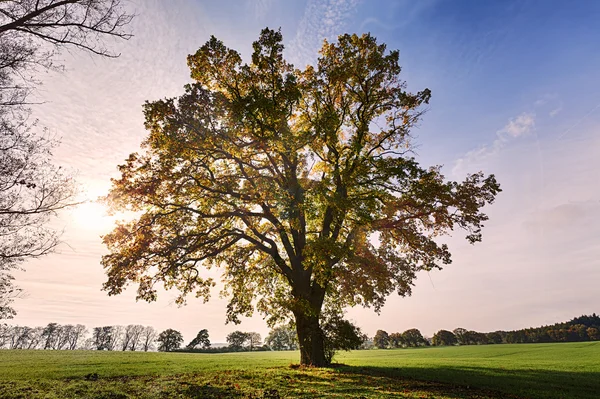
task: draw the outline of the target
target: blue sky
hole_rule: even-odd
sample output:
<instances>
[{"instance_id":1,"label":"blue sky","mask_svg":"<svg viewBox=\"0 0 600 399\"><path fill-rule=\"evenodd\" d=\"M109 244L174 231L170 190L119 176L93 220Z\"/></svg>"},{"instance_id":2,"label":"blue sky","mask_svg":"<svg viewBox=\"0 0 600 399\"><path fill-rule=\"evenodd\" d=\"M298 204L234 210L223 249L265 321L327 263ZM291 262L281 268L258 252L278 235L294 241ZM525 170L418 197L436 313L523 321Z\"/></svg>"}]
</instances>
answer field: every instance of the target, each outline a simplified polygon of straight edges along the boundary
<instances>
[{"instance_id":1,"label":"blue sky","mask_svg":"<svg viewBox=\"0 0 600 399\"><path fill-rule=\"evenodd\" d=\"M378 328L393 332L415 327L430 336L439 329L467 328L482 331L522 328L566 320L580 314L600 311L597 286L600 279L600 92L600 3L593 1L460 1L276 0L244 1L138 0L132 3L139 14L133 25L135 37L128 42L114 44L123 55L117 60L102 60L79 54L63 54L67 71L62 74L43 74L44 86L38 95L48 102L34 110L41 124L64 139L55 154L56 162L76 170L89 198L105 193L118 164L138 148L143 136L142 102L179 94L189 78L185 59L213 34L248 58L252 42L263 27L282 28L288 57L298 66L314 62L322 40L347 32L370 32L391 49L399 49L404 78L412 91L430 87L434 96L419 128L413 131L419 160L425 165L442 164L447 178L457 179L479 170L496 174L504 190L489 211L483 243L471 247L458 235L448 238L455 260L442 271L419 275L412 298L390 297L380 316L367 309L350 309L349 316L371 336ZM201 328L208 328L213 341L222 342L227 333L238 329L266 334L267 328L260 317L244 320L241 326L224 325L225 302L216 294L208 305L192 301L182 309L173 304L174 293L164 293L156 304L135 303L133 290L113 299L100 290L104 277L99 259L104 251L98 236L110 228L110 222L93 207L62 216L55 224L65 230L65 244L60 252L26 265L27 271L17 276L28 296L16 303L19 313L14 323L40 326L49 322L97 325L138 323L182 330L187 341Z\"/></svg>"}]
</instances>

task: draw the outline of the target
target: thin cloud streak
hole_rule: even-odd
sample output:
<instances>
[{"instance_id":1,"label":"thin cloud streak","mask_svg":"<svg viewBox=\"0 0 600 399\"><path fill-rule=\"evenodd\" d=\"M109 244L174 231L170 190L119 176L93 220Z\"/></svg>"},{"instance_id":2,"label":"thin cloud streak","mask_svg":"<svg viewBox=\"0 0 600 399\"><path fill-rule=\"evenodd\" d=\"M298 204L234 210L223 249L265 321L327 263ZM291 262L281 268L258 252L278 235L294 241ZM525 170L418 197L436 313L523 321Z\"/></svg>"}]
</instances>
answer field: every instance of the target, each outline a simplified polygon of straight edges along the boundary
<instances>
[{"instance_id":1,"label":"thin cloud streak","mask_svg":"<svg viewBox=\"0 0 600 399\"><path fill-rule=\"evenodd\" d=\"M466 169L468 165L479 162L500 152L510 141L524 136L532 132L535 126L535 114L523 112L515 118L511 118L505 126L496 132L496 138L491 145L485 145L477 149L469 151L461 158L456 161L452 171L453 176L459 176Z\"/></svg>"},{"instance_id":2,"label":"thin cloud streak","mask_svg":"<svg viewBox=\"0 0 600 399\"><path fill-rule=\"evenodd\" d=\"M348 19L354 12L360 0L308 0L304 13L299 25L295 36L289 44L289 51L287 55L295 66L301 68L308 64L312 64L316 59L317 53L321 46L324 39L330 40L335 38L339 35L345 33L344 29Z\"/></svg>"}]
</instances>

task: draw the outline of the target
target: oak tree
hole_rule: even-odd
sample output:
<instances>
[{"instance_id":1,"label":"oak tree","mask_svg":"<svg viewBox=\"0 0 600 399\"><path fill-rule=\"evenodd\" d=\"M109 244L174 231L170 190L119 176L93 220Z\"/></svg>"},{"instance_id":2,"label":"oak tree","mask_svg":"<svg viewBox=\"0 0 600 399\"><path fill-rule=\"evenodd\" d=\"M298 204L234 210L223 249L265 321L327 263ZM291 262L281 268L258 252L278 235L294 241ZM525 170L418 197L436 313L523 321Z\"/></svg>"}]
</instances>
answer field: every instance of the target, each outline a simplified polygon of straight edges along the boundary
<instances>
[{"instance_id":1,"label":"oak tree","mask_svg":"<svg viewBox=\"0 0 600 399\"><path fill-rule=\"evenodd\" d=\"M457 229L466 229L466 237L472 244L481 240L481 229L487 217L481 210L501 190L493 175L471 174L462 182L447 181L438 167L422 168L413 155L410 130L418 122L432 93L427 89L411 94L400 77L399 52L389 51L371 35L341 35L335 43L325 42L316 65L297 70L285 60L281 32L265 29L254 43L251 63L243 63L240 54L213 37L188 59L192 80L180 97L149 102L144 105L145 125L149 133L143 144L144 152L130 154L105 201L114 209L138 211L136 220L120 223L103 240L110 252L101 260L109 277L103 288L111 295L120 294L129 283L137 284L138 299L156 300L158 286L180 290L179 304L191 293L207 301L215 282L202 273L203 268L221 268L224 295L228 297L227 320L234 322L259 310L271 325L293 318L297 329L302 365L326 366L324 335L320 323L324 306L340 311L347 306L371 306L379 312L389 294L409 295L418 271L435 269L451 262L450 249L435 238Z\"/></svg>"},{"instance_id":2,"label":"oak tree","mask_svg":"<svg viewBox=\"0 0 600 399\"><path fill-rule=\"evenodd\" d=\"M469 343L469 331L464 328L460 327L453 330L453 334L455 335L456 340L459 345L468 345Z\"/></svg>"},{"instance_id":3,"label":"oak tree","mask_svg":"<svg viewBox=\"0 0 600 399\"><path fill-rule=\"evenodd\" d=\"M250 334L246 332L239 331L235 331L227 335L226 340L229 347L233 350L239 351L243 349L246 345L250 338Z\"/></svg>"},{"instance_id":4,"label":"oak tree","mask_svg":"<svg viewBox=\"0 0 600 399\"><path fill-rule=\"evenodd\" d=\"M416 347L426 345L426 341L419 330L415 328L404 331L402 334L402 339L404 344L409 347Z\"/></svg>"},{"instance_id":5,"label":"oak tree","mask_svg":"<svg viewBox=\"0 0 600 399\"><path fill-rule=\"evenodd\" d=\"M404 340L402 334L403 333L396 332L394 333L389 334L389 347L394 348L399 348L403 346L404 344Z\"/></svg>"},{"instance_id":6,"label":"oak tree","mask_svg":"<svg viewBox=\"0 0 600 399\"><path fill-rule=\"evenodd\" d=\"M180 348L183 342L183 338L182 334L178 331L171 329L167 329L159 334L157 340L159 344L158 351L170 352Z\"/></svg>"},{"instance_id":7,"label":"oak tree","mask_svg":"<svg viewBox=\"0 0 600 399\"><path fill-rule=\"evenodd\" d=\"M199 345L203 348L209 348L211 344L209 338L209 334L207 329L203 329L198 332L198 333L196 337L185 347L188 349L196 349Z\"/></svg>"},{"instance_id":8,"label":"oak tree","mask_svg":"<svg viewBox=\"0 0 600 399\"><path fill-rule=\"evenodd\" d=\"M432 339L432 344L435 346L449 346L456 345L458 341L457 340L455 334L450 331L442 329L435 333Z\"/></svg>"},{"instance_id":9,"label":"oak tree","mask_svg":"<svg viewBox=\"0 0 600 399\"><path fill-rule=\"evenodd\" d=\"M228 334L226 339L228 344L231 349L239 351L243 349L250 338L250 334L246 332L240 331L235 331Z\"/></svg>"},{"instance_id":10,"label":"oak tree","mask_svg":"<svg viewBox=\"0 0 600 399\"><path fill-rule=\"evenodd\" d=\"M294 329L287 325L281 325L273 328L269 333L265 340L265 344L269 346L273 350L277 351L290 350L296 350L298 347L297 335L295 329Z\"/></svg>"},{"instance_id":11,"label":"oak tree","mask_svg":"<svg viewBox=\"0 0 600 399\"><path fill-rule=\"evenodd\" d=\"M373 339L373 343L377 348L382 349L387 348L389 344L389 335L386 331L382 330L377 330L377 331Z\"/></svg>"}]
</instances>

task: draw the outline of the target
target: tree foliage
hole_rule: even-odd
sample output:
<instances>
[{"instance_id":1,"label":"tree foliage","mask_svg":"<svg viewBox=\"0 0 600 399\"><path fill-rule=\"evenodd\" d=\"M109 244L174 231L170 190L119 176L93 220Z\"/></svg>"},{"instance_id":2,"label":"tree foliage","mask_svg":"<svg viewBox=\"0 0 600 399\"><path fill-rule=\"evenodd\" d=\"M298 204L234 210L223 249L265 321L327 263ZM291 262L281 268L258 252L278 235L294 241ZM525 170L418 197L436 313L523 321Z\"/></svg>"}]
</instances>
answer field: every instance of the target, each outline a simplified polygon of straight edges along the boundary
<instances>
[{"instance_id":1,"label":"tree foliage","mask_svg":"<svg viewBox=\"0 0 600 399\"><path fill-rule=\"evenodd\" d=\"M194 349L198 347L199 346L203 348L208 348L211 344L209 338L209 334L207 329L203 329L198 332L198 333L196 337L185 347L188 349Z\"/></svg>"},{"instance_id":2,"label":"tree foliage","mask_svg":"<svg viewBox=\"0 0 600 399\"><path fill-rule=\"evenodd\" d=\"M403 338L402 333L397 332L389 334L389 347L394 348L398 348L403 347L404 343L404 339Z\"/></svg>"},{"instance_id":3,"label":"tree foliage","mask_svg":"<svg viewBox=\"0 0 600 399\"><path fill-rule=\"evenodd\" d=\"M449 346L456 345L457 341L456 336L452 332L445 330L439 330L432 338L432 344L435 346Z\"/></svg>"},{"instance_id":4,"label":"tree foliage","mask_svg":"<svg viewBox=\"0 0 600 399\"><path fill-rule=\"evenodd\" d=\"M464 345L468 344L469 339L468 338L468 332L469 331L464 328L460 327L453 330L453 334L455 335L457 342L460 345Z\"/></svg>"},{"instance_id":5,"label":"tree foliage","mask_svg":"<svg viewBox=\"0 0 600 399\"><path fill-rule=\"evenodd\" d=\"M375 347L382 349L387 348L389 344L389 335L386 331L382 330L377 330L375 335L373 339Z\"/></svg>"},{"instance_id":6,"label":"tree foliage","mask_svg":"<svg viewBox=\"0 0 600 399\"><path fill-rule=\"evenodd\" d=\"M229 345L229 347L235 350L242 350L246 345L250 338L249 333L240 331L235 331L227 335L226 340Z\"/></svg>"},{"instance_id":7,"label":"tree foliage","mask_svg":"<svg viewBox=\"0 0 600 399\"><path fill-rule=\"evenodd\" d=\"M569 321L546 326L527 328L509 331L497 331L485 333L459 328L455 329L453 333L456 339L456 343L463 345L499 344L506 343L512 344L517 343L537 343L560 342L576 342L600 340L600 336L597 331L600 331L600 316L595 314L577 317ZM446 331L441 329L434 337L434 342L441 342L437 336ZM444 343L434 343L434 345L447 345Z\"/></svg>"},{"instance_id":8,"label":"tree foliage","mask_svg":"<svg viewBox=\"0 0 600 399\"><path fill-rule=\"evenodd\" d=\"M335 353L341 350L347 351L359 349L363 343L367 340L367 336L361 332L360 328L339 316L335 315L324 319L322 327L324 337L325 357L327 362L331 363Z\"/></svg>"},{"instance_id":9,"label":"tree foliage","mask_svg":"<svg viewBox=\"0 0 600 399\"><path fill-rule=\"evenodd\" d=\"M412 155L409 131L419 120L431 95L428 89L412 94L399 77L398 51L389 52L370 35L341 35L335 43L325 42L316 66L298 70L284 60L281 32L265 29L253 46L252 62L244 65L240 54L213 37L187 60L194 80L180 97L145 103L144 111L148 133L142 154L132 154L120 168L121 177L115 180L106 201L115 209L130 209L142 215L134 221L120 224L103 239L111 252L102 259L109 278L104 287L110 295L119 294L131 282L138 284L138 298L155 301L159 284L180 290L179 304L191 293L207 301L214 281L202 275L202 267L222 267L225 293L228 297L227 320L235 322L257 310L266 315L270 324L295 318L303 364L326 365L320 317L324 304L340 311L345 306L364 305L380 310L389 294L409 295L418 271L435 269L451 262L450 250L435 238L459 227L466 230L469 242L480 242L483 223L488 218L481 210L500 190L493 175L471 174L462 183L446 181L439 167L422 168Z\"/></svg>"},{"instance_id":10,"label":"tree foliage","mask_svg":"<svg viewBox=\"0 0 600 399\"><path fill-rule=\"evenodd\" d=\"M286 350L294 350L298 349L298 343L297 334L294 328L286 325L278 326L271 329L268 335L265 340L265 344L269 346L271 350L279 351Z\"/></svg>"},{"instance_id":11,"label":"tree foliage","mask_svg":"<svg viewBox=\"0 0 600 399\"><path fill-rule=\"evenodd\" d=\"M161 332L158 336L157 341L159 344L158 351L170 352L180 348L183 342L183 338L182 334L178 331L172 329L168 329Z\"/></svg>"},{"instance_id":12,"label":"tree foliage","mask_svg":"<svg viewBox=\"0 0 600 399\"><path fill-rule=\"evenodd\" d=\"M412 347L416 347L421 346L428 345L428 343L423 336L419 330L415 328L406 330L402 334L402 339L405 346Z\"/></svg>"},{"instance_id":13,"label":"tree foliage","mask_svg":"<svg viewBox=\"0 0 600 399\"><path fill-rule=\"evenodd\" d=\"M11 326L4 324L0 326L0 348L17 349L35 349L58 350L71 350L78 349L87 331L84 325L60 325L56 323L50 323L45 327Z\"/></svg>"}]
</instances>

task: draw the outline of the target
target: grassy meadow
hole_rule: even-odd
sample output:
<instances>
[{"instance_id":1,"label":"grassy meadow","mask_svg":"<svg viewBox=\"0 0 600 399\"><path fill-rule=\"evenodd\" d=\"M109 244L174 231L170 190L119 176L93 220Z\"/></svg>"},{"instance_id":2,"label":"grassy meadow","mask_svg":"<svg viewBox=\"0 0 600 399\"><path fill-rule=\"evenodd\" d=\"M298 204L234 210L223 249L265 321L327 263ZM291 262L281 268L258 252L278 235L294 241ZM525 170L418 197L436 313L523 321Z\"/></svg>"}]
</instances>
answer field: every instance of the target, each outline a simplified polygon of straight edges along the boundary
<instances>
[{"instance_id":1,"label":"grassy meadow","mask_svg":"<svg viewBox=\"0 0 600 399\"><path fill-rule=\"evenodd\" d=\"M0 398L85 398L108 399L143 398L358 398L591 398L600 398L600 342L578 343L499 345L360 351L339 354L336 358L337 366L330 369L299 369L293 365L300 359L298 352L268 352L209 354L73 351L48 351L0 350Z\"/></svg>"}]
</instances>

